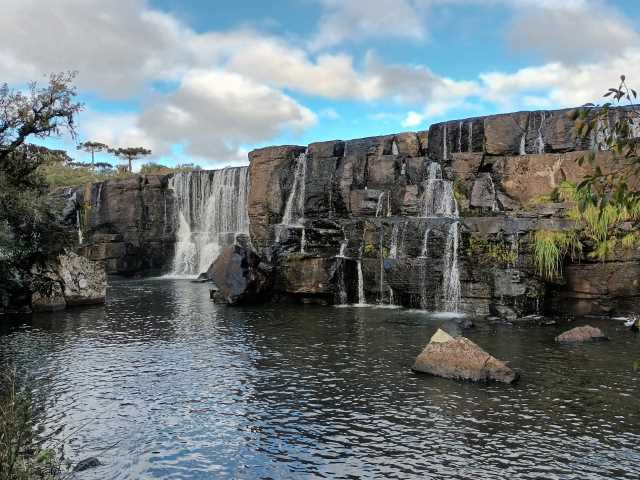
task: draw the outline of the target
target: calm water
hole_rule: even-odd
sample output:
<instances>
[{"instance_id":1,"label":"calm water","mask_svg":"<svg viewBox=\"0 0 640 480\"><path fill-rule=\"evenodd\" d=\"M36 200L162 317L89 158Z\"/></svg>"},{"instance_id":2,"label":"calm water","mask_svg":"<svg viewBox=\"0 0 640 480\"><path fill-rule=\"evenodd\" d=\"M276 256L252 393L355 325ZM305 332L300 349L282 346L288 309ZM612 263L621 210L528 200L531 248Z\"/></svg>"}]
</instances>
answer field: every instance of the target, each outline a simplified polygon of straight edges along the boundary
<instances>
[{"instance_id":1,"label":"calm water","mask_svg":"<svg viewBox=\"0 0 640 480\"><path fill-rule=\"evenodd\" d=\"M177 280L116 281L110 286L107 306L34 317L6 327L0 341L0 357L14 357L19 367L30 370L41 391L47 394L47 428L62 437L85 425L70 437L69 452L76 459L97 455L105 465L77 476L82 479L167 478L338 478L579 479L640 478L640 376L631 369L632 361L640 357L640 339L626 330L621 322L588 320L604 329L613 341L573 347L555 346L552 338L567 326L532 327L497 326L482 322L466 335L522 372L522 380L515 386L469 384L413 374L409 367L436 328L445 321L419 312L363 308L282 307L228 308L210 303L206 286Z\"/></svg>"}]
</instances>

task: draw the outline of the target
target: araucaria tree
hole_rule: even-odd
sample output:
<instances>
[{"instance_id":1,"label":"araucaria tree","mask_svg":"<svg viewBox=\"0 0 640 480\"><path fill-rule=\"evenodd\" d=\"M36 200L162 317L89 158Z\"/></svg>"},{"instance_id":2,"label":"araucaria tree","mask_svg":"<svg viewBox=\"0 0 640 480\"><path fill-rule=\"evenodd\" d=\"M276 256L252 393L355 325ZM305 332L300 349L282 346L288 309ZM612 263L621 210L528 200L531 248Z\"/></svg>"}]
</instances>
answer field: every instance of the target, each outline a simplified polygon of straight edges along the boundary
<instances>
[{"instance_id":1,"label":"araucaria tree","mask_svg":"<svg viewBox=\"0 0 640 480\"><path fill-rule=\"evenodd\" d=\"M95 154L100 152L109 150L109 146L103 143L92 141L86 141L77 145L77 150L82 150L91 154L91 164L95 166Z\"/></svg>"},{"instance_id":2,"label":"araucaria tree","mask_svg":"<svg viewBox=\"0 0 640 480\"><path fill-rule=\"evenodd\" d=\"M132 172L132 166L133 162L145 156L151 155L152 151L143 147L128 147L126 148L109 149L109 152L120 158L122 158L128 161L128 168L129 172Z\"/></svg>"}]
</instances>

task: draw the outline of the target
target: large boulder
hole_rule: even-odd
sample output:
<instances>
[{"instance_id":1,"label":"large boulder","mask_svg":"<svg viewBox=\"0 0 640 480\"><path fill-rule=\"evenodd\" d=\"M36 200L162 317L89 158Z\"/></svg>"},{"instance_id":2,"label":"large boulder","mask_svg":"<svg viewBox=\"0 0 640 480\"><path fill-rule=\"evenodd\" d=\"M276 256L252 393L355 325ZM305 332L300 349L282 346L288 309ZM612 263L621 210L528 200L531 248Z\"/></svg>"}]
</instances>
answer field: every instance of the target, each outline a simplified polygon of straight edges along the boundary
<instances>
[{"instance_id":1,"label":"large boulder","mask_svg":"<svg viewBox=\"0 0 640 480\"><path fill-rule=\"evenodd\" d=\"M472 341L464 337L453 338L444 331L439 329L422 352L416 359L413 367L414 371L430 374L446 378L468 380L479 382L495 381L506 383L512 383L518 378L518 374L508 367L506 363L490 355Z\"/></svg>"},{"instance_id":2,"label":"large boulder","mask_svg":"<svg viewBox=\"0 0 640 480\"><path fill-rule=\"evenodd\" d=\"M35 264L31 270L32 281L31 286L32 293L31 298L31 303L33 311L52 311L61 310L69 306L82 305L101 304L105 302L106 294L106 274L103 262L93 261L72 252L66 252L53 259L46 262Z\"/></svg>"},{"instance_id":3,"label":"large boulder","mask_svg":"<svg viewBox=\"0 0 640 480\"><path fill-rule=\"evenodd\" d=\"M555 338L556 342L563 343L577 343L591 341L607 340L607 338L600 329L587 325L579 327L576 327L559 335Z\"/></svg>"},{"instance_id":4,"label":"large boulder","mask_svg":"<svg viewBox=\"0 0 640 480\"><path fill-rule=\"evenodd\" d=\"M219 290L217 295L222 297L228 305L234 305L263 302L271 291L272 281L271 267L262 261L258 254L246 246L234 245L225 248L207 271L207 277L215 283Z\"/></svg>"}]
</instances>

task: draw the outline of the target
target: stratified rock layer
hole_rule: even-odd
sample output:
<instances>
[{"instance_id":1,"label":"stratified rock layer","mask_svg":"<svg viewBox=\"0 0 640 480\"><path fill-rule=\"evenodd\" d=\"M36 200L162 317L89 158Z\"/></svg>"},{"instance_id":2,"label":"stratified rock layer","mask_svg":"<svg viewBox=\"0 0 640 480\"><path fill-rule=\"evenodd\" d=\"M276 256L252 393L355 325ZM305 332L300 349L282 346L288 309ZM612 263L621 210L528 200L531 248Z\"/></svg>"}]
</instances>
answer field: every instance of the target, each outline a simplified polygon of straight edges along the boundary
<instances>
[{"instance_id":1,"label":"stratified rock layer","mask_svg":"<svg viewBox=\"0 0 640 480\"><path fill-rule=\"evenodd\" d=\"M258 255L273 266L273 299L327 303L391 303L432 310L443 309L443 280L451 223L425 216L426 181L432 162L437 162L444 178L452 182L459 209L458 267L461 293L459 310L477 314L495 314L512 320L527 314L551 310L569 313L621 313L637 310L640 298L640 250L617 251L605 262L595 262L586 256L564 266L562 280L546 283L536 274L532 253L533 233L539 229L562 230L575 227L567 214L570 204L552 202L551 193L565 180L577 182L594 171L593 165L576 161L588 151L596 150L596 165L606 172L616 167L607 152L597 151L596 138L579 139L573 134L572 110L515 113L437 123L422 132L313 143L308 146L282 146L257 149L249 154L250 195L247 201L252 245ZM74 191L76 208L69 214L80 219L82 234L81 252L91 258L105 261L109 273L132 274L170 270L176 238L175 194L167 188L168 176L139 176L123 181L110 181ZM289 225L281 225L293 190L304 194ZM295 179L300 157L304 163L304 180ZM616 109L611 116L625 114Z\"/></svg>"}]
</instances>

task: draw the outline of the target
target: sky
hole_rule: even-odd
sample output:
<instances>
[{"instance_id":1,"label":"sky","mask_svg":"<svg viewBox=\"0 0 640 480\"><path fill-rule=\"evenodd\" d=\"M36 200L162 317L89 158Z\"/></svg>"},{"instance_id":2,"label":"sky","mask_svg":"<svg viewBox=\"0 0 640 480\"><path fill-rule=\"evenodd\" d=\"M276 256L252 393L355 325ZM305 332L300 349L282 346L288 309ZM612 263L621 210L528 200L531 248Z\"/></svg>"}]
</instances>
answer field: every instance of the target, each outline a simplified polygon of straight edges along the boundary
<instances>
[{"instance_id":1,"label":"sky","mask_svg":"<svg viewBox=\"0 0 640 480\"><path fill-rule=\"evenodd\" d=\"M598 101L607 88L615 86L620 74L625 74L632 86L640 87L640 0L233 0L0 0L0 81L20 89L30 80L45 81L48 73L75 70L79 97L86 107L78 118L79 141L100 141L115 147L144 146L153 150L152 161L170 166L192 162L208 168L247 164L247 152L257 147L361 137L427 129L434 122L521 110L554 109ZM68 149L76 159L87 161L68 137L45 141L48 146Z\"/></svg>"}]
</instances>

